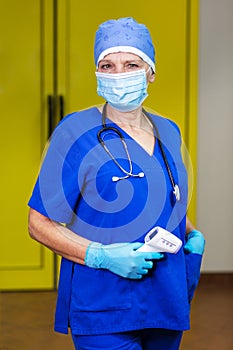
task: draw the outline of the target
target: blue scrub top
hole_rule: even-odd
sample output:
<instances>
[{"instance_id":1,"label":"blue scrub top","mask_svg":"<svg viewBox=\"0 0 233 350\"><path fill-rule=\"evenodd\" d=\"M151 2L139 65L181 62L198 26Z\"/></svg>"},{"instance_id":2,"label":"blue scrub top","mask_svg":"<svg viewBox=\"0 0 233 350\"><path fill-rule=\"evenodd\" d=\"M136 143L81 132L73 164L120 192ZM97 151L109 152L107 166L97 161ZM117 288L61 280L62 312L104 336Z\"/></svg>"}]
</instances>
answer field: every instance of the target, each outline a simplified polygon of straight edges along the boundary
<instances>
[{"instance_id":1,"label":"blue scrub top","mask_svg":"<svg viewBox=\"0 0 233 350\"><path fill-rule=\"evenodd\" d=\"M99 143L96 134L101 128L101 113L95 107L66 116L54 131L35 186L28 205L52 220L66 224L69 229L85 238L105 244L124 242L143 241L145 234L154 226L160 226L168 230L185 242L187 195L187 175L180 152L181 143L179 129L172 121L156 115L151 115L158 129L173 176L180 189L181 195L180 201L176 201L172 192L172 187L158 143L155 142L154 153L150 155L126 133L108 119L106 125L117 127L123 133L133 165L133 173L145 172L143 178L133 177L117 182L112 182L112 176L125 176ZM55 330L66 334L70 326L74 334L100 334L126 331L145 328L162 328L176 330L189 329L190 302L195 288L188 273L193 274L193 265L197 275L200 269L200 257L192 254L187 257L182 249L176 254L166 254L164 259L156 263L153 269L140 280L125 279L106 270L97 270L62 259L55 321ZM111 131L106 131L103 136L104 140L114 157L124 169L129 169L129 162L119 137Z\"/></svg>"}]
</instances>

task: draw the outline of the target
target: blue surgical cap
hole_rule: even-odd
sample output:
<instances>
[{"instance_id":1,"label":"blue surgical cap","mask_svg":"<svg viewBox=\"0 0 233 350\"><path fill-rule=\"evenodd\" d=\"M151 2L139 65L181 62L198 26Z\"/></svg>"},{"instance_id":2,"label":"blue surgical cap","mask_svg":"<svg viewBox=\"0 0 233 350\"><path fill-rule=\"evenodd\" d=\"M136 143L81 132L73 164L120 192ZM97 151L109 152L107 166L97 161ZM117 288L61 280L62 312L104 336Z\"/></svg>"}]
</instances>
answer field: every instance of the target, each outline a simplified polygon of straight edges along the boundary
<instances>
[{"instance_id":1,"label":"blue surgical cap","mask_svg":"<svg viewBox=\"0 0 233 350\"><path fill-rule=\"evenodd\" d=\"M94 48L94 57L96 66L98 66L99 61L103 59L107 55L111 53L118 52L127 52L135 54L139 56L147 63L151 66L155 73L155 52L150 33L146 26L137 22L131 17L121 18L117 20L109 20L101 24L98 29L96 33Z\"/></svg>"}]
</instances>

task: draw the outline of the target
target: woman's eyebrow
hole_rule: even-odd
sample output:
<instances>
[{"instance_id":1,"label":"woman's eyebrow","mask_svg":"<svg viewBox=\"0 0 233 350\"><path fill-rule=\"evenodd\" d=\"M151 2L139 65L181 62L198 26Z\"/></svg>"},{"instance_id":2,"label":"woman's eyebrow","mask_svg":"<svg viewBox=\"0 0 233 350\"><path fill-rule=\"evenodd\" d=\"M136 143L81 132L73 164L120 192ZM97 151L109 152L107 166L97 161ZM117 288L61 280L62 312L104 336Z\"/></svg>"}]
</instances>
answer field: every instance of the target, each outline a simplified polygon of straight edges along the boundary
<instances>
[{"instance_id":1,"label":"woman's eyebrow","mask_svg":"<svg viewBox=\"0 0 233 350\"><path fill-rule=\"evenodd\" d=\"M141 59L129 59L124 62L129 63L135 62L136 64L137 62L140 63L144 60Z\"/></svg>"},{"instance_id":2,"label":"woman's eyebrow","mask_svg":"<svg viewBox=\"0 0 233 350\"><path fill-rule=\"evenodd\" d=\"M136 62L140 62L140 63L144 61L140 58L136 59L132 58L133 59L125 59L127 60L123 62L127 63ZM98 63L116 63L114 62L110 59L103 59Z\"/></svg>"}]
</instances>

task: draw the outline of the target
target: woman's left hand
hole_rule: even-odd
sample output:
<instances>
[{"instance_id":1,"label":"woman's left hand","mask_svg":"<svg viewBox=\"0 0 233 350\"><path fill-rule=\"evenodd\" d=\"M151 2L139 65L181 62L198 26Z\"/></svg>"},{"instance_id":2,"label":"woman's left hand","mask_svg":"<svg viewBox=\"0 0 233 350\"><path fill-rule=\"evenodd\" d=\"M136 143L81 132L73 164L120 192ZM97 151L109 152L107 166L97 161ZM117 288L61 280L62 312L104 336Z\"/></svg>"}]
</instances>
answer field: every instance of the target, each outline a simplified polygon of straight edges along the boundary
<instances>
[{"instance_id":1,"label":"woman's left hand","mask_svg":"<svg viewBox=\"0 0 233 350\"><path fill-rule=\"evenodd\" d=\"M200 231L196 230L192 230L187 236L187 241L184 247L185 252L187 253L191 253L196 254L203 255L205 247L205 240L203 235Z\"/></svg>"}]
</instances>

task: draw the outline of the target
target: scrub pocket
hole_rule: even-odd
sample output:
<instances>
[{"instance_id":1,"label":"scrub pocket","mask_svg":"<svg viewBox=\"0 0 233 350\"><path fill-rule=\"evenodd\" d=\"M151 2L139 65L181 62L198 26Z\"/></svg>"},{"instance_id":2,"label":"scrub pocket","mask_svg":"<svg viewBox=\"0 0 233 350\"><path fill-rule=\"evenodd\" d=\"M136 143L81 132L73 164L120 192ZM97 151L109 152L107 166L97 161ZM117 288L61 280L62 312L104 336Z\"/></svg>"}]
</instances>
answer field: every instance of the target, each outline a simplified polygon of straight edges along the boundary
<instances>
[{"instance_id":1,"label":"scrub pocket","mask_svg":"<svg viewBox=\"0 0 233 350\"><path fill-rule=\"evenodd\" d=\"M131 289L128 281L106 270L99 269L94 269L77 264L75 266L72 284L72 303L71 308L75 311L99 311L118 310L129 309L131 306Z\"/></svg>"},{"instance_id":2,"label":"scrub pocket","mask_svg":"<svg viewBox=\"0 0 233 350\"><path fill-rule=\"evenodd\" d=\"M202 255L198 254L188 253L190 254L185 254L186 270L187 285L188 293L188 298L189 302L191 302L195 291L199 281L200 275L200 271L202 259Z\"/></svg>"}]
</instances>

